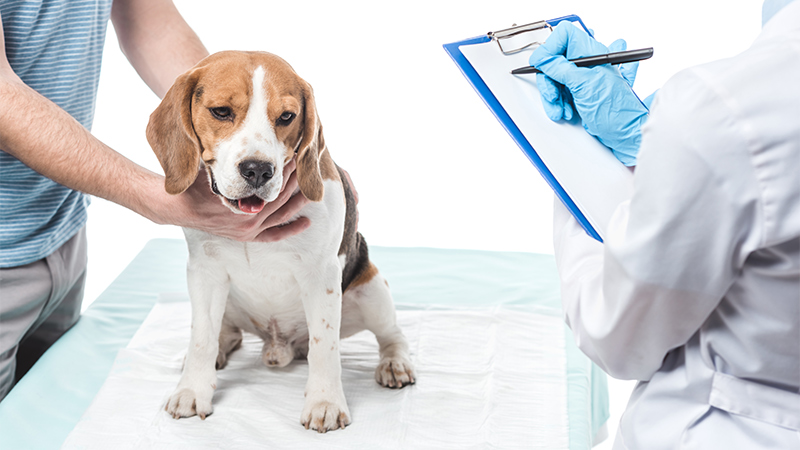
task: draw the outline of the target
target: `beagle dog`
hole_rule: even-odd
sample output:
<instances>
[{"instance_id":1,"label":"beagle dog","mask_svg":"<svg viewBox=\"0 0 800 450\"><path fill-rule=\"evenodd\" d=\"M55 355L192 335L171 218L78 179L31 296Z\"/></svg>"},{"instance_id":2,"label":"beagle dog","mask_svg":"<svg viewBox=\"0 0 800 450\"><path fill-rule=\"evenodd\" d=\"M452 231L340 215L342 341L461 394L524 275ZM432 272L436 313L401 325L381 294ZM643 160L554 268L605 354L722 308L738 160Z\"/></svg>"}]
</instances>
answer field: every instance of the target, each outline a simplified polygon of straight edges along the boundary
<instances>
[{"instance_id":1,"label":"beagle dog","mask_svg":"<svg viewBox=\"0 0 800 450\"><path fill-rule=\"evenodd\" d=\"M192 309L191 339L180 382L164 408L175 418L197 415L203 419L212 412L212 399L217 383L216 370L224 368L229 354L241 345L243 330L263 338L262 360L268 367L284 367L297 357L307 357L309 370L300 424L320 432L346 427L351 420L341 381L339 340L365 329L374 333L379 344L380 360L374 376L380 385L397 389L416 382L407 342L398 325L388 284L369 260L365 240L356 229L356 210L352 190L326 147L311 88L282 58L263 52L222 52L209 56L177 79L150 118L146 136L164 170L166 192L179 195L195 181L201 164L205 166L210 188L235 214L257 213L278 196L283 183L283 167L295 157L299 191L311 201L299 214L310 219L310 227L299 234L276 243L243 243L191 229L184 229L189 251L187 277Z\"/></svg>"}]
</instances>

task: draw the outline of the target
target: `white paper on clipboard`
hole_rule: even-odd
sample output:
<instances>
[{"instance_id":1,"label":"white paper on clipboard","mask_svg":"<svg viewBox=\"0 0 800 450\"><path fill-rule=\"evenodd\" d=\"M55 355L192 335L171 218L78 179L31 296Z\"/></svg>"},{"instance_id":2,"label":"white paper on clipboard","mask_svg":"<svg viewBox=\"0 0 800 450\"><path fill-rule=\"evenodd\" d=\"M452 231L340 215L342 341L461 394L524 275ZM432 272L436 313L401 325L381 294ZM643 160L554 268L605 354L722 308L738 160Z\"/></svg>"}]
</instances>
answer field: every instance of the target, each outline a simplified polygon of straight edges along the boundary
<instances>
[{"instance_id":1,"label":"white paper on clipboard","mask_svg":"<svg viewBox=\"0 0 800 450\"><path fill-rule=\"evenodd\" d=\"M633 189L633 173L615 158L610 150L586 132L578 120L554 122L546 116L536 83L536 75L510 75L512 69L529 65L528 60L532 49L505 56L494 41L459 47L461 51L519 129L557 181L601 237L606 237L606 228L612 214L618 205L631 197ZM547 29L530 32L542 34L533 39L544 41L550 33Z\"/></svg>"}]
</instances>

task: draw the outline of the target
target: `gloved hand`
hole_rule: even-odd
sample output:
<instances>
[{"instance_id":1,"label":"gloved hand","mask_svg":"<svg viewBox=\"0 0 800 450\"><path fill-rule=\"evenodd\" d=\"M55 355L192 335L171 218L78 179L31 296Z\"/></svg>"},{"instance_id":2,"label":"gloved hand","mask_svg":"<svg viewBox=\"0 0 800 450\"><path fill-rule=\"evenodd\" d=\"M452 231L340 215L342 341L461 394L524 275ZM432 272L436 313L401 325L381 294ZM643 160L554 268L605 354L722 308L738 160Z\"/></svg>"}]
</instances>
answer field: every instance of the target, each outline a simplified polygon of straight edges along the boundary
<instances>
[{"instance_id":1,"label":"gloved hand","mask_svg":"<svg viewBox=\"0 0 800 450\"><path fill-rule=\"evenodd\" d=\"M625 41L617 40L608 48L591 37L582 30L567 22L562 22L556 26L544 44L538 47L528 61L545 74L537 74L537 85L540 90L546 114L553 120L571 120L575 112L579 115L586 131L612 150L615 156L625 165L634 165L641 141L641 127L648 117L648 110L631 89L639 63L628 64L618 68L609 64L582 69L567 60L625 50Z\"/></svg>"}]
</instances>

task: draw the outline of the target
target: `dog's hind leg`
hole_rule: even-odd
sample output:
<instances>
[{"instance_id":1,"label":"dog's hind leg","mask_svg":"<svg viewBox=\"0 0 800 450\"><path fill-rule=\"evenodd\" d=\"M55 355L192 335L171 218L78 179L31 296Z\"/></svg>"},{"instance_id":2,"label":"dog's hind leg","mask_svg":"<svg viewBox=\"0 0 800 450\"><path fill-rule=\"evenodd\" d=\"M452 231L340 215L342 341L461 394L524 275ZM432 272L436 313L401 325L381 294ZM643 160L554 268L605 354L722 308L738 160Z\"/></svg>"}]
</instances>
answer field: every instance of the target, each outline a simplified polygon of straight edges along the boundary
<instances>
[{"instance_id":1,"label":"dog's hind leg","mask_svg":"<svg viewBox=\"0 0 800 450\"><path fill-rule=\"evenodd\" d=\"M344 303L355 304L360 311L364 327L374 333L379 344L380 361L375 373L375 380L383 386L393 388L401 388L407 385L416 383L416 375L413 365L410 361L408 343L397 323L395 310L388 284L371 262L370 267L366 272L364 277L355 281L344 293ZM371 276L368 280L363 279Z\"/></svg>"},{"instance_id":2,"label":"dog's hind leg","mask_svg":"<svg viewBox=\"0 0 800 450\"><path fill-rule=\"evenodd\" d=\"M234 351L241 347L242 341L242 331L237 327L229 323L223 318L219 339L219 352L216 361L216 370L223 369L226 365L228 360L228 356Z\"/></svg>"}]
</instances>

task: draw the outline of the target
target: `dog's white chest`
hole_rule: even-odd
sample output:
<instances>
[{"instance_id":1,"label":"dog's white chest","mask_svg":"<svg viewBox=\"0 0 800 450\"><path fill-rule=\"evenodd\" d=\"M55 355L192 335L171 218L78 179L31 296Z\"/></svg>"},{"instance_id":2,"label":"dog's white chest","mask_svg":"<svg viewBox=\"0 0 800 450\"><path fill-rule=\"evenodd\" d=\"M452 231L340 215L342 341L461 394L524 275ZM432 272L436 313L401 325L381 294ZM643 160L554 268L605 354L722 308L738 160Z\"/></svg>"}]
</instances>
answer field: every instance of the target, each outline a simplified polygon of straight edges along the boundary
<instances>
[{"instance_id":1,"label":"dog's white chest","mask_svg":"<svg viewBox=\"0 0 800 450\"><path fill-rule=\"evenodd\" d=\"M221 242L207 241L203 247L216 247L219 251L218 256L226 267L230 285L228 300L226 307L226 320L230 320L236 327L261 336L269 335L273 338L280 336L290 342L308 334L302 301L303 289L295 274L302 270L307 270L303 255L293 252L275 251L275 245L271 244Z\"/></svg>"},{"instance_id":2,"label":"dog's white chest","mask_svg":"<svg viewBox=\"0 0 800 450\"><path fill-rule=\"evenodd\" d=\"M190 296L193 290L207 291L219 290L225 294L223 330L226 325L258 335L267 343L271 342L295 349L295 343L307 348L308 333L306 308L321 307L319 302L304 304L303 300L314 297L323 298L329 294L341 296L341 278L343 263L336 255L341 242L344 218L344 202L341 185L333 180L325 180L326 194L322 201L309 204L299 213L311 220L311 226L302 233L275 243L238 242L191 229L184 229L190 254L188 272L196 285L190 287Z\"/></svg>"}]
</instances>

